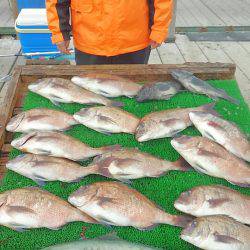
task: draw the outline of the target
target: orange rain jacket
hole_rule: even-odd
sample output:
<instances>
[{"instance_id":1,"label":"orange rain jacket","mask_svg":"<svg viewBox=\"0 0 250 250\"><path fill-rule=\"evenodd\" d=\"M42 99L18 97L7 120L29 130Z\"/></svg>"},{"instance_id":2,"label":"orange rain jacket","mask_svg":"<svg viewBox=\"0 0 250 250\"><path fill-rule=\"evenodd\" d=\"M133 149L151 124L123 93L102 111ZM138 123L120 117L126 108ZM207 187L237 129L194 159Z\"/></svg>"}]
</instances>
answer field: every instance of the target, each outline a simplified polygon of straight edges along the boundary
<instances>
[{"instance_id":1,"label":"orange rain jacket","mask_svg":"<svg viewBox=\"0 0 250 250\"><path fill-rule=\"evenodd\" d=\"M171 22L173 0L46 0L47 15L49 27L52 33L52 42L55 43L70 39L70 32L72 31L75 47L79 50L90 54L108 56L112 56L132 52L146 48L149 44L150 39L159 43L161 43L166 39L168 31L168 27ZM152 23L150 26L150 15L151 14ZM70 23L70 8L71 10L71 26Z\"/></svg>"}]
</instances>

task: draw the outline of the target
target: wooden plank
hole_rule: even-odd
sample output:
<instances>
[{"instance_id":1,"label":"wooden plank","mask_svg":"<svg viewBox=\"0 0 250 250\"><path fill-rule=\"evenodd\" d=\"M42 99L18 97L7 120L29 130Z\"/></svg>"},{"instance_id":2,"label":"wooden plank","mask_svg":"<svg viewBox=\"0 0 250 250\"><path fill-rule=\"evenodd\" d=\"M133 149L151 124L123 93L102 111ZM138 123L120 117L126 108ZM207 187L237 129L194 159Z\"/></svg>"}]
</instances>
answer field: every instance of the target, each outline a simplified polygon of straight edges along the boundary
<instances>
[{"instance_id":1,"label":"wooden plank","mask_svg":"<svg viewBox=\"0 0 250 250\"><path fill-rule=\"evenodd\" d=\"M158 49L159 54L162 62L165 64L180 64L185 63L185 61L183 57L175 43L164 44L160 47Z\"/></svg>"},{"instance_id":2,"label":"wooden plank","mask_svg":"<svg viewBox=\"0 0 250 250\"><path fill-rule=\"evenodd\" d=\"M153 65L116 65L114 68L114 65L95 65L79 66L67 65L49 66L31 65L22 67L22 71L21 75L23 82L30 82L42 77L62 77L69 78L75 75L80 75L84 73L106 73L113 74L125 77L137 81L144 81L161 80L172 79L170 74L173 69L181 69L191 71L199 77L205 80L210 79L230 79L234 78L235 70L235 64L225 64L217 63L213 64L209 63L187 63L185 64L175 64Z\"/></svg>"},{"instance_id":3,"label":"wooden plank","mask_svg":"<svg viewBox=\"0 0 250 250\"><path fill-rule=\"evenodd\" d=\"M186 62L205 62L209 61L207 59L201 50L197 45L195 42L190 42L186 35L176 35L176 44L180 51L182 55Z\"/></svg>"},{"instance_id":4,"label":"wooden plank","mask_svg":"<svg viewBox=\"0 0 250 250\"><path fill-rule=\"evenodd\" d=\"M2 148L3 143L4 145L5 132L5 128L13 112L14 107L16 102L17 96L17 91L19 87L20 82L21 68L17 66L13 74L13 78L12 79L8 85L8 89L4 98L1 106L0 107L0 125L1 123L0 132L0 148Z\"/></svg>"},{"instance_id":5,"label":"wooden plank","mask_svg":"<svg viewBox=\"0 0 250 250\"><path fill-rule=\"evenodd\" d=\"M157 49L153 49L151 52L149 60L149 64L162 64L162 62L159 56L158 51Z\"/></svg>"},{"instance_id":6,"label":"wooden plank","mask_svg":"<svg viewBox=\"0 0 250 250\"><path fill-rule=\"evenodd\" d=\"M250 63L250 59L249 55L238 43L234 42L219 42L220 46L232 61L236 63L241 70L247 77L250 81L250 66L249 68Z\"/></svg>"}]
</instances>

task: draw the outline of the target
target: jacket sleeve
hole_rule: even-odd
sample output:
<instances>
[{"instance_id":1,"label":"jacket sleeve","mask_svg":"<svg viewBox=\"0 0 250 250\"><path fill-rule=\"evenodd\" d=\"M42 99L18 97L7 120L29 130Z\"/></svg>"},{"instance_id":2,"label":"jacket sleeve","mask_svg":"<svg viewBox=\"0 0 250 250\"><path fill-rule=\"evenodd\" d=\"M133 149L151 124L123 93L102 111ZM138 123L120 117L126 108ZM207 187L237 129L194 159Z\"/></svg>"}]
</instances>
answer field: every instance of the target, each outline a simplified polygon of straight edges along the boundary
<instances>
[{"instance_id":1,"label":"jacket sleeve","mask_svg":"<svg viewBox=\"0 0 250 250\"><path fill-rule=\"evenodd\" d=\"M61 42L63 41L70 40L70 33L71 29L70 22L70 9L69 11L71 0L46 0L47 19L49 28L52 33L52 42L55 43Z\"/></svg>"},{"instance_id":2,"label":"jacket sleeve","mask_svg":"<svg viewBox=\"0 0 250 250\"><path fill-rule=\"evenodd\" d=\"M154 0L154 12L153 23L151 27L151 30L150 39L160 44L166 40L168 33L168 28L170 24L172 19L173 5L173 0Z\"/></svg>"}]
</instances>

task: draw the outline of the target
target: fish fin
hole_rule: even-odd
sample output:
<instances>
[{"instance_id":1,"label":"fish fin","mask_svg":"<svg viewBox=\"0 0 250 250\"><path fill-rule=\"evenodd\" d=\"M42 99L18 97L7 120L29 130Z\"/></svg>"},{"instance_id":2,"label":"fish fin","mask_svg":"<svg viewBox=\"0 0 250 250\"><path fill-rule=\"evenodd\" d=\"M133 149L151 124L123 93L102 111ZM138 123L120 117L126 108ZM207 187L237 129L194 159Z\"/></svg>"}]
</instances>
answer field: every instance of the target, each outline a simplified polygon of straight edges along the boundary
<instances>
[{"instance_id":1,"label":"fish fin","mask_svg":"<svg viewBox=\"0 0 250 250\"><path fill-rule=\"evenodd\" d=\"M77 183L81 181L84 177L79 177L75 179L69 182L73 183Z\"/></svg>"},{"instance_id":2,"label":"fish fin","mask_svg":"<svg viewBox=\"0 0 250 250\"><path fill-rule=\"evenodd\" d=\"M49 100L56 106L60 107L60 103L59 102L52 99Z\"/></svg>"},{"instance_id":3,"label":"fish fin","mask_svg":"<svg viewBox=\"0 0 250 250\"><path fill-rule=\"evenodd\" d=\"M196 163L194 166L193 166L198 173L205 174L207 173L207 170L201 166L201 165Z\"/></svg>"},{"instance_id":4,"label":"fish fin","mask_svg":"<svg viewBox=\"0 0 250 250\"><path fill-rule=\"evenodd\" d=\"M202 111L212 114L216 116L220 116L220 114L216 111L214 110L216 103L217 102L213 102L202 106L201 105Z\"/></svg>"},{"instance_id":5,"label":"fish fin","mask_svg":"<svg viewBox=\"0 0 250 250\"><path fill-rule=\"evenodd\" d=\"M214 157L224 159L222 156L216 153L208 151L204 149L199 149L198 151L198 155L206 156L210 157Z\"/></svg>"},{"instance_id":6,"label":"fish fin","mask_svg":"<svg viewBox=\"0 0 250 250\"><path fill-rule=\"evenodd\" d=\"M209 206L210 208L214 208L219 206L222 205L222 204L230 201L230 199L226 198L222 198L218 199L210 199L208 200Z\"/></svg>"},{"instance_id":7,"label":"fish fin","mask_svg":"<svg viewBox=\"0 0 250 250\"><path fill-rule=\"evenodd\" d=\"M166 126L171 126L177 123L178 122L180 122L180 120L175 118L171 118L173 119L164 120L160 121L160 123Z\"/></svg>"},{"instance_id":8,"label":"fish fin","mask_svg":"<svg viewBox=\"0 0 250 250\"><path fill-rule=\"evenodd\" d=\"M234 182L227 180L229 182L234 185L236 185L240 187L249 188L250 188L250 183L242 183Z\"/></svg>"},{"instance_id":9,"label":"fish fin","mask_svg":"<svg viewBox=\"0 0 250 250\"><path fill-rule=\"evenodd\" d=\"M153 224L149 226L141 228L138 228L139 230L144 231L149 231L153 229L159 225L160 224L156 223L154 224Z\"/></svg>"},{"instance_id":10,"label":"fish fin","mask_svg":"<svg viewBox=\"0 0 250 250\"><path fill-rule=\"evenodd\" d=\"M223 235L219 234L216 232L212 235L214 235L215 241L228 244L238 243L242 244L244 243L239 240L233 237L227 235Z\"/></svg>"},{"instance_id":11,"label":"fish fin","mask_svg":"<svg viewBox=\"0 0 250 250\"><path fill-rule=\"evenodd\" d=\"M11 217L12 216L15 216L17 214L22 214L20 213L30 215L36 214L35 211L29 208L22 206L7 206L8 215L9 213Z\"/></svg>"},{"instance_id":12,"label":"fish fin","mask_svg":"<svg viewBox=\"0 0 250 250\"><path fill-rule=\"evenodd\" d=\"M132 181L128 179L120 178L115 178L118 180L126 184L131 185L132 183Z\"/></svg>"},{"instance_id":13,"label":"fish fin","mask_svg":"<svg viewBox=\"0 0 250 250\"><path fill-rule=\"evenodd\" d=\"M113 134L109 131L103 130L102 129L98 129L97 131L108 136L111 136Z\"/></svg>"},{"instance_id":14,"label":"fish fin","mask_svg":"<svg viewBox=\"0 0 250 250\"><path fill-rule=\"evenodd\" d=\"M175 170L184 171L182 172L192 171L193 169L191 165L182 157L180 157L177 161L173 162L173 163L176 168Z\"/></svg>"},{"instance_id":15,"label":"fish fin","mask_svg":"<svg viewBox=\"0 0 250 250\"><path fill-rule=\"evenodd\" d=\"M61 226L59 227L48 227L48 229L56 231L62 229L64 227Z\"/></svg>"},{"instance_id":16,"label":"fish fin","mask_svg":"<svg viewBox=\"0 0 250 250\"><path fill-rule=\"evenodd\" d=\"M220 91L223 95L222 98L236 105L240 105L240 101L239 100L232 97L228 95L226 91L222 89L220 89Z\"/></svg>"},{"instance_id":17,"label":"fish fin","mask_svg":"<svg viewBox=\"0 0 250 250\"><path fill-rule=\"evenodd\" d=\"M124 103L116 101L114 101L110 103L110 106L117 107L123 107L124 105Z\"/></svg>"},{"instance_id":18,"label":"fish fin","mask_svg":"<svg viewBox=\"0 0 250 250\"><path fill-rule=\"evenodd\" d=\"M120 241L120 238L118 237L116 232L114 231L113 231L109 233L98 237L95 239L104 240L118 240L119 239Z\"/></svg>"},{"instance_id":19,"label":"fish fin","mask_svg":"<svg viewBox=\"0 0 250 250\"><path fill-rule=\"evenodd\" d=\"M114 222L109 220L104 217L100 216L99 216L95 218L96 220L105 226L109 226L107 227L112 228L111 226L112 224L113 226Z\"/></svg>"},{"instance_id":20,"label":"fish fin","mask_svg":"<svg viewBox=\"0 0 250 250\"><path fill-rule=\"evenodd\" d=\"M116 124L116 122L112 119L109 117L102 115L98 115L97 118L98 116L98 120L109 123Z\"/></svg>"},{"instance_id":21,"label":"fish fin","mask_svg":"<svg viewBox=\"0 0 250 250\"><path fill-rule=\"evenodd\" d=\"M37 185L41 186L42 187L46 185L46 182L42 180L36 179L34 178L35 179L31 179L38 184Z\"/></svg>"},{"instance_id":22,"label":"fish fin","mask_svg":"<svg viewBox=\"0 0 250 250\"><path fill-rule=\"evenodd\" d=\"M20 232L24 232L28 229L23 228L26 226L22 225L16 224L11 224L7 226L9 227L9 228L15 231Z\"/></svg>"}]
</instances>

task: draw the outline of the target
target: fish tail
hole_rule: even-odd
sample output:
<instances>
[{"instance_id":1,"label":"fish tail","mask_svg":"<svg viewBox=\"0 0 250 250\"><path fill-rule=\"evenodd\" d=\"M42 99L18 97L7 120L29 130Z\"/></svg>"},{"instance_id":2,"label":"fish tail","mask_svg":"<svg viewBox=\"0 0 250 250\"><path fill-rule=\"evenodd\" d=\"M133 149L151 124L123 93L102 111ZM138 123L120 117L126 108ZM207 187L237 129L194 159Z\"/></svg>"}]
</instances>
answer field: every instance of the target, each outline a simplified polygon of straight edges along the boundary
<instances>
[{"instance_id":1,"label":"fish tail","mask_svg":"<svg viewBox=\"0 0 250 250\"><path fill-rule=\"evenodd\" d=\"M168 224L170 225L184 228L185 227L193 220L193 217L188 215L172 215L162 211L161 212L157 219L157 223L164 224Z\"/></svg>"},{"instance_id":2,"label":"fish tail","mask_svg":"<svg viewBox=\"0 0 250 250\"><path fill-rule=\"evenodd\" d=\"M189 171L193 170L193 169L189 163L183 158L182 157L176 161L172 163L173 165L173 169L171 170L177 170L186 172Z\"/></svg>"},{"instance_id":3,"label":"fish tail","mask_svg":"<svg viewBox=\"0 0 250 250\"><path fill-rule=\"evenodd\" d=\"M230 96L225 93L223 96L224 99L227 100L232 103L236 105L240 105L240 101Z\"/></svg>"},{"instance_id":4,"label":"fish tail","mask_svg":"<svg viewBox=\"0 0 250 250\"><path fill-rule=\"evenodd\" d=\"M212 102L214 103L211 103L201 106L202 111L210 113L216 116L220 116L220 114L216 111L214 110L216 103L217 102Z\"/></svg>"},{"instance_id":5,"label":"fish tail","mask_svg":"<svg viewBox=\"0 0 250 250\"><path fill-rule=\"evenodd\" d=\"M118 107L123 107L124 105L124 103L123 102L115 101L111 101L109 105L109 106Z\"/></svg>"}]
</instances>

